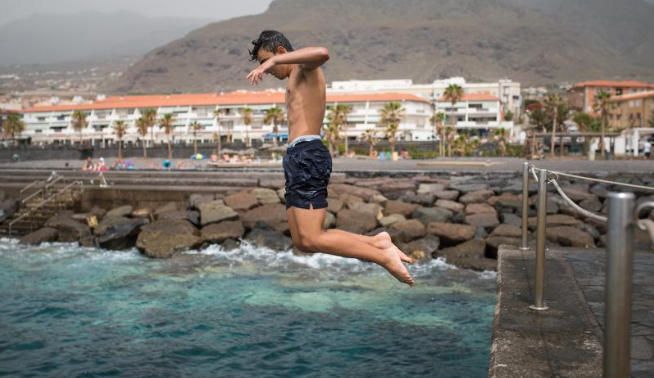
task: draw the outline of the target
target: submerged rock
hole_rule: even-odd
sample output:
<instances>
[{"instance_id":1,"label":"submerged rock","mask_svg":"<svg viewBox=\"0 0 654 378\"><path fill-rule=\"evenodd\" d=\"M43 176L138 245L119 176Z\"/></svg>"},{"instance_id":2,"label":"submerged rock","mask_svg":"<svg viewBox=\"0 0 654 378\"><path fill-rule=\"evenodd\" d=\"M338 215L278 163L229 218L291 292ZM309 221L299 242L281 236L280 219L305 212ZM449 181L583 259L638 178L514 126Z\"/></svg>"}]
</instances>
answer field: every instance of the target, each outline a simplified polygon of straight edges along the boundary
<instances>
[{"instance_id":1,"label":"submerged rock","mask_svg":"<svg viewBox=\"0 0 654 378\"><path fill-rule=\"evenodd\" d=\"M247 234L245 239L251 241L256 245L260 247L266 247L276 251L284 251L290 249L292 245L292 240L288 237L270 228L261 228L259 227L254 229Z\"/></svg>"},{"instance_id":2,"label":"submerged rock","mask_svg":"<svg viewBox=\"0 0 654 378\"><path fill-rule=\"evenodd\" d=\"M137 237L141 227L148 223L147 219L141 218L109 217L105 217L94 230L99 245L103 248L113 250L122 250L129 249L135 246Z\"/></svg>"}]
</instances>

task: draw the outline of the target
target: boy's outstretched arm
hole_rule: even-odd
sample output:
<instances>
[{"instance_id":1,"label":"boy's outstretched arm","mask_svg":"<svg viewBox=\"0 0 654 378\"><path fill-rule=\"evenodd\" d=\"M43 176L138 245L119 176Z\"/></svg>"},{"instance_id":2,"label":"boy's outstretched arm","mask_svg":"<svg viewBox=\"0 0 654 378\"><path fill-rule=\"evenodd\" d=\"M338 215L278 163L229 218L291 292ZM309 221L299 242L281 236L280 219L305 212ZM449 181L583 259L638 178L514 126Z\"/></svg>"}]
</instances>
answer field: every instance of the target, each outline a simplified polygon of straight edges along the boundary
<instances>
[{"instance_id":1,"label":"boy's outstretched arm","mask_svg":"<svg viewBox=\"0 0 654 378\"><path fill-rule=\"evenodd\" d=\"M263 74L267 72L269 69L278 64L298 64L303 70L312 70L321 66L329 59L329 53L326 47L307 47L294 51L275 55L261 63L260 66L255 69L248 74L247 78L253 85L262 80Z\"/></svg>"}]
</instances>

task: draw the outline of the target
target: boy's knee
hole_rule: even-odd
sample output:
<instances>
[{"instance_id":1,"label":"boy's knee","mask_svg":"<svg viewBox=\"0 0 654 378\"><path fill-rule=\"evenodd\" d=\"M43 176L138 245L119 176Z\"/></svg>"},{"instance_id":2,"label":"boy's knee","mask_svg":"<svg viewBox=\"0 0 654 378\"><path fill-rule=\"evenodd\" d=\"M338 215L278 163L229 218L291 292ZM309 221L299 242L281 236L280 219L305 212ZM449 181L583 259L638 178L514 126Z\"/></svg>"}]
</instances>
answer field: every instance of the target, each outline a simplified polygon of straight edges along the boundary
<instances>
[{"instance_id":1,"label":"boy's knee","mask_svg":"<svg viewBox=\"0 0 654 378\"><path fill-rule=\"evenodd\" d=\"M297 241L297 243L294 242L295 246L302 251L307 253L311 253L319 251L318 244L318 237L314 236L306 236L300 236Z\"/></svg>"}]
</instances>

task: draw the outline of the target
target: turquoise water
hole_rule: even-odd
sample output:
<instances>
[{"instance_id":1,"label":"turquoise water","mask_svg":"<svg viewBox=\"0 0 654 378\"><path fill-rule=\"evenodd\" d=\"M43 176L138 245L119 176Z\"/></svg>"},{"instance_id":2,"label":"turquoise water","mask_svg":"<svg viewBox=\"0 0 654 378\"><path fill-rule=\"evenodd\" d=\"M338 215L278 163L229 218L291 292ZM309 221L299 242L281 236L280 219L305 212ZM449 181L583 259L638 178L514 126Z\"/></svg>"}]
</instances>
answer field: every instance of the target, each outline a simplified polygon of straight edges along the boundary
<instances>
[{"instance_id":1,"label":"turquoise water","mask_svg":"<svg viewBox=\"0 0 654 378\"><path fill-rule=\"evenodd\" d=\"M412 290L396 282L380 268L370 264L320 254L302 257L244 246L239 251L225 252L216 246L203 251L191 251L170 260L150 260L133 251L113 252L56 244L25 248L8 239L0 239L0 375L82 377L116 376L169 377L260 377L319 376L358 377L375 376L486 377L495 297L495 274L461 271L438 261L410 268L419 283Z\"/></svg>"}]
</instances>

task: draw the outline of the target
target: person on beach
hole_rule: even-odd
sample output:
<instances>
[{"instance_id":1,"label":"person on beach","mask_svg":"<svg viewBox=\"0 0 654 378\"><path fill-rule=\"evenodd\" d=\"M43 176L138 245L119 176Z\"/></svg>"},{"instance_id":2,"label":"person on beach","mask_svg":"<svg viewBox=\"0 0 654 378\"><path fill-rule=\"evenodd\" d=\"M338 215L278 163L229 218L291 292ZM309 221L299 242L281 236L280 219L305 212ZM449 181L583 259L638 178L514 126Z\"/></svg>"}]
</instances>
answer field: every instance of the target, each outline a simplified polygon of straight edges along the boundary
<instances>
[{"instance_id":1,"label":"person on beach","mask_svg":"<svg viewBox=\"0 0 654 378\"><path fill-rule=\"evenodd\" d=\"M327 48L321 47L307 47L295 51L286 37L278 31L263 31L257 39L252 41L253 47L249 52L252 61L256 61L260 64L246 76L252 86L262 81L265 74L269 74L280 80L287 80L286 100L289 128L289 142L283 161L285 180L285 199L289 225L294 247L306 252L320 252L345 257L354 258L379 264L400 281L412 286L414 282L403 262L410 263L415 262L395 246L387 232L382 232L374 236L366 236L335 229L323 229L327 205L327 188L332 168L331 156L321 139L320 132L325 114L326 100L325 78L321 66L330 59Z\"/></svg>"}]
</instances>

